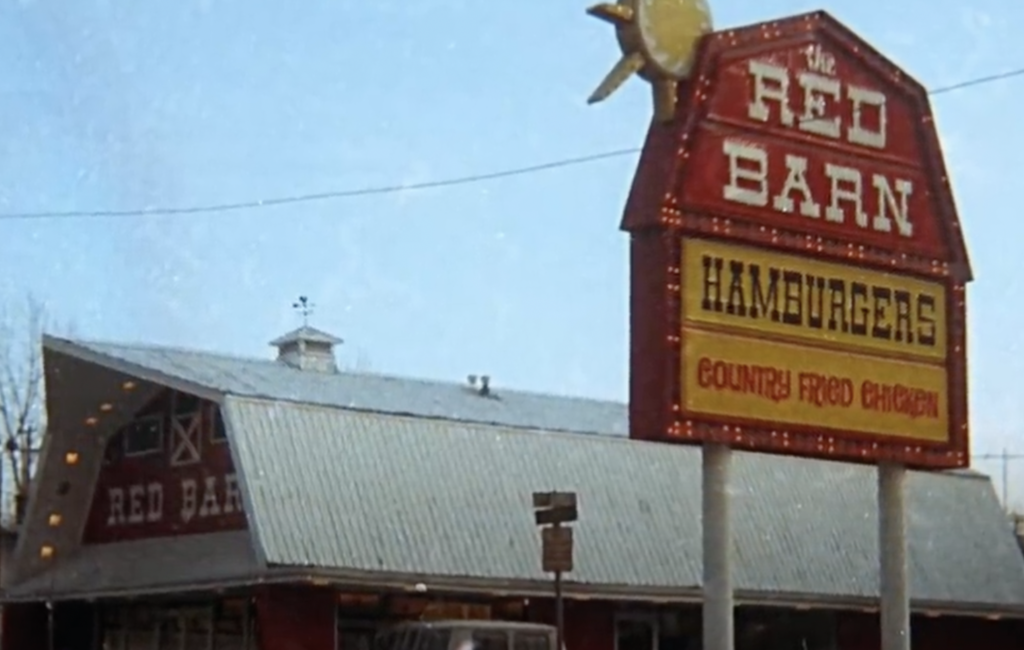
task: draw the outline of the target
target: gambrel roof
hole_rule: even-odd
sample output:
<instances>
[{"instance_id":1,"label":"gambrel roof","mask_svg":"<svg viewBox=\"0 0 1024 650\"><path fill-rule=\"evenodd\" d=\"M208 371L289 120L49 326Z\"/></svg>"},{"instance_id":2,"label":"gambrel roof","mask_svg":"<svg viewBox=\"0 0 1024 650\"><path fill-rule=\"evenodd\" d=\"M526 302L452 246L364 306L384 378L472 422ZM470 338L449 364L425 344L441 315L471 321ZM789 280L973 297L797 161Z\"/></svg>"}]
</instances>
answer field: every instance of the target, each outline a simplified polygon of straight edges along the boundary
<instances>
[{"instance_id":1,"label":"gambrel roof","mask_svg":"<svg viewBox=\"0 0 1024 650\"><path fill-rule=\"evenodd\" d=\"M47 594L122 593L184 588L203 578L204 584L304 578L405 588L420 581L434 589L484 590L528 595L550 593L549 578L540 571L538 534L532 519L531 492L565 488L580 493L576 570L567 577L567 594L697 601L701 577L700 454L696 448L626 440L626 408L624 404L500 390L486 397L464 385L349 373L328 374L294 369L279 362L157 347L84 342L47 337L44 343L52 437L48 440L18 557L28 566L9 598L34 598ZM37 545L49 534L44 521L59 481L87 481L89 454L99 455L103 445L86 448L75 424L102 385L127 378L155 387L169 386L216 400L223 408L231 450L244 492L250 531L79 548L50 570L37 564ZM873 607L878 596L877 563L876 473L871 467L736 452L734 463L734 506L738 602L813 603L838 607ZM1024 558L987 477L972 472L912 473L907 477L912 591L916 609L1024 616ZM65 448L82 449L82 462L70 470L61 465ZM101 577L87 568L99 561L119 566ZM201 561L206 573L175 567L176 557L191 568ZM159 553L171 559L162 564L138 560ZM88 487L78 507L86 509Z\"/></svg>"}]
</instances>

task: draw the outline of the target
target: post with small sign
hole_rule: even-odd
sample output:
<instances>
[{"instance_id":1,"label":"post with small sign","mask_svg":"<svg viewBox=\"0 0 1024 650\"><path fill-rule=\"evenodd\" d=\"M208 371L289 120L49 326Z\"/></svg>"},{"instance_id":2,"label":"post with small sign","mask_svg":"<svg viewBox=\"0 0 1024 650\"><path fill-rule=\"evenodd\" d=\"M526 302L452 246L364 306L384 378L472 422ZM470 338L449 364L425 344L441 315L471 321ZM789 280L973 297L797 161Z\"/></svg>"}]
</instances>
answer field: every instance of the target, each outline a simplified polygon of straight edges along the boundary
<instances>
[{"instance_id":1,"label":"post with small sign","mask_svg":"<svg viewBox=\"0 0 1024 650\"><path fill-rule=\"evenodd\" d=\"M573 571L573 529L569 524L578 520L577 495L572 492L539 492L533 494L533 504L535 512L535 522L541 529L542 551L542 571L554 574L555 609L556 613L556 649L562 650L564 635L564 615L562 591L562 574Z\"/></svg>"}]
</instances>

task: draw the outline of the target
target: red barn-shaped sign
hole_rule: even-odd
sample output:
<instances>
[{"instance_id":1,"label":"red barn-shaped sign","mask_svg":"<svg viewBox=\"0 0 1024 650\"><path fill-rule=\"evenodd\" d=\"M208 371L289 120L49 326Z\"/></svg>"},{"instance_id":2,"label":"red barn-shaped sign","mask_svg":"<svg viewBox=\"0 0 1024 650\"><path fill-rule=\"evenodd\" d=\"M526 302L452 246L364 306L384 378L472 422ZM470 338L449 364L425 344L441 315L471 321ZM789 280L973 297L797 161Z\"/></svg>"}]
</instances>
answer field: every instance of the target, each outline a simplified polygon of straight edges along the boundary
<instances>
[{"instance_id":1,"label":"red barn-shaped sign","mask_svg":"<svg viewBox=\"0 0 1024 650\"><path fill-rule=\"evenodd\" d=\"M970 267L925 89L826 13L818 12L705 36L689 83L681 89L676 120L650 128L621 226L631 234L631 436L637 438L696 443L710 441L761 451L866 462L888 459L921 468L964 467L968 462L965 332L965 283L971 279Z\"/></svg>"}]
</instances>

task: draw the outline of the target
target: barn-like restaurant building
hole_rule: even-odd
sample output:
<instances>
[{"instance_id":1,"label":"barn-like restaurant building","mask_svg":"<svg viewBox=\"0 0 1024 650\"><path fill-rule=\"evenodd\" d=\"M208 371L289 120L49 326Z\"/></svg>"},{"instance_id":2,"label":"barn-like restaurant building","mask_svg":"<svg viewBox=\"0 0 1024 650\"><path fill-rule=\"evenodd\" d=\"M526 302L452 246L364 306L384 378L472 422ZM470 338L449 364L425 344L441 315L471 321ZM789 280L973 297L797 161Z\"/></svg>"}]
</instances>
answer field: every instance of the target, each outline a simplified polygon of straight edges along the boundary
<instances>
[{"instance_id":1,"label":"barn-like restaurant building","mask_svg":"<svg viewBox=\"0 0 1024 650\"><path fill-rule=\"evenodd\" d=\"M335 337L306 326L276 340L277 358L239 358L194 350L45 338L44 355L49 433L9 574L4 578L4 650L184 649L363 650L377 627L391 621L430 616L552 621L552 584L541 571L539 535L532 519L531 492L562 488L579 494L575 571L566 577L566 642L569 650L688 650L700 647L700 451L694 448L628 440L625 404L504 390L499 383L436 382L339 371L334 356ZM875 470L871 467L737 452L734 503L738 649L873 650L879 646ZM914 649L1017 649L1024 638L1024 557L987 477L968 471L911 474L908 485Z\"/></svg>"}]
</instances>

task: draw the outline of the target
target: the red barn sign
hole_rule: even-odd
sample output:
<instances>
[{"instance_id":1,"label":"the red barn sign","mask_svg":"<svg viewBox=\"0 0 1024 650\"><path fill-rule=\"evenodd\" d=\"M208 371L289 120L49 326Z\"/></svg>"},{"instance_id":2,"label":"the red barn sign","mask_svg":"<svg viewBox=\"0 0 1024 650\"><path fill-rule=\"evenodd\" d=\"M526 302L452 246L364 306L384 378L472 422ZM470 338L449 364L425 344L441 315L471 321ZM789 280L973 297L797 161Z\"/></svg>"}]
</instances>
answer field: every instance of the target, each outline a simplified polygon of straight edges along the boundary
<instances>
[{"instance_id":1,"label":"the red barn sign","mask_svg":"<svg viewBox=\"0 0 1024 650\"><path fill-rule=\"evenodd\" d=\"M820 12L705 36L691 80L682 88L676 120L651 126L622 224L632 236L631 436L685 442L715 441L758 450L872 462L887 458L922 467L959 467L967 464L967 430L964 285L972 276L925 89L828 15Z\"/></svg>"},{"instance_id":2,"label":"the red barn sign","mask_svg":"<svg viewBox=\"0 0 1024 650\"><path fill-rule=\"evenodd\" d=\"M106 444L105 459L99 473L83 535L83 544L95 544L245 529L247 525L240 483L229 448L218 405L176 392L165 390L120 429Z\"/></svg>"}]
</instances>

